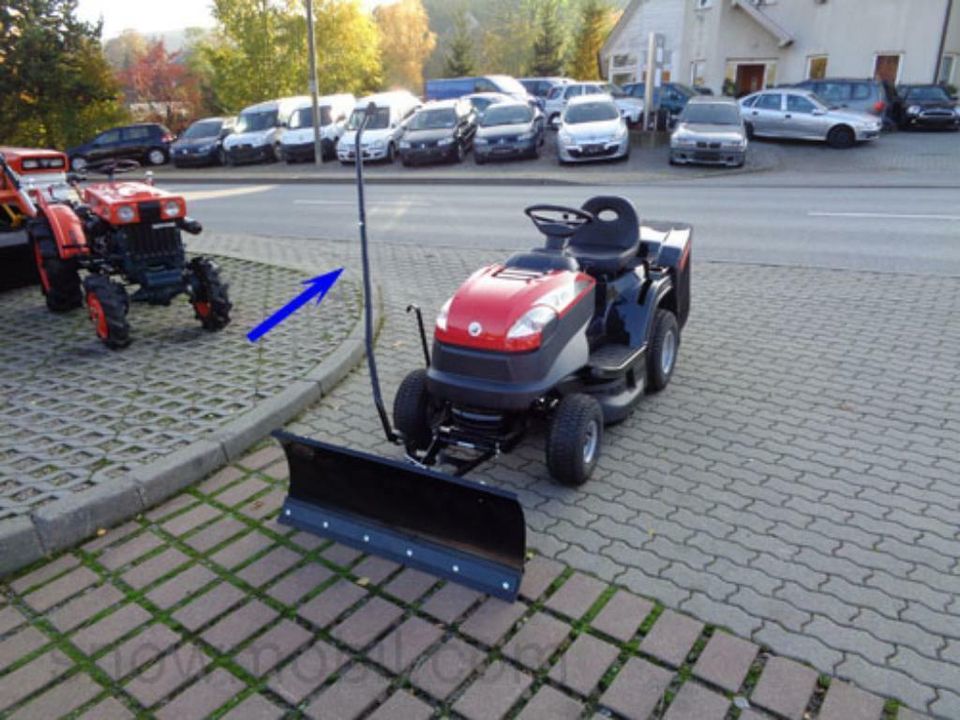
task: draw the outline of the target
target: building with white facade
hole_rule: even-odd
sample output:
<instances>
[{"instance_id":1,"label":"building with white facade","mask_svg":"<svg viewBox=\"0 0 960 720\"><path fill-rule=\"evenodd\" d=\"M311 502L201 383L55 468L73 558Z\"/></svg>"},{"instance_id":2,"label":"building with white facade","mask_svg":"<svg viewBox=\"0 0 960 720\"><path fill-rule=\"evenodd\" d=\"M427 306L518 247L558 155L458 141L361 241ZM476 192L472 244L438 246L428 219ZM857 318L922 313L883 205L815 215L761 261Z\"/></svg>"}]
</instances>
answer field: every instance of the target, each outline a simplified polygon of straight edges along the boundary
<instances>
[{"instance_id":1,"label":"building with white facade","mask_svg":"<svg viewBox=\"0 0 960 720\"><path fill-rule=\"evenodd\" d=\"M601 66L608 79L621 84L643 78L649 32L664 35L663 80L697 85L738 95L776 84L797 82L809 78L834 77L860 78L879 77L897 83L922 83L939 82L960 85L960 0L631 0L601 50Z\"/></svg>"}]
</instances>

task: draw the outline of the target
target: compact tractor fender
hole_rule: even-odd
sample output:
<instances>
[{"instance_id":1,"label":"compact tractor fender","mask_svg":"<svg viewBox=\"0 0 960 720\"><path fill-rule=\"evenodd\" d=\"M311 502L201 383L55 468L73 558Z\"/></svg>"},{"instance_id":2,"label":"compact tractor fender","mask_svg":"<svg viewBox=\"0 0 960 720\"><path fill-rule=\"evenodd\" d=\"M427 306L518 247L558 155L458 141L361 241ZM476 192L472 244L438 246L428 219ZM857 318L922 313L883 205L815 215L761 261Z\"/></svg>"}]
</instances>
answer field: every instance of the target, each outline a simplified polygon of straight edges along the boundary
<instances>
[{"instance_id":1,"label":"compact tractor fender","mask_svg":"<svg viewBox=\"0 0 960 720\"><path fill-rule=\"evenodd\" d=\"M78 218L73 209L66 205L46 205L39 208L39 214L46 220L57 246L59 257L64 260L83 255L89 252L82 221Z\"/></svg>"}]
</instances>

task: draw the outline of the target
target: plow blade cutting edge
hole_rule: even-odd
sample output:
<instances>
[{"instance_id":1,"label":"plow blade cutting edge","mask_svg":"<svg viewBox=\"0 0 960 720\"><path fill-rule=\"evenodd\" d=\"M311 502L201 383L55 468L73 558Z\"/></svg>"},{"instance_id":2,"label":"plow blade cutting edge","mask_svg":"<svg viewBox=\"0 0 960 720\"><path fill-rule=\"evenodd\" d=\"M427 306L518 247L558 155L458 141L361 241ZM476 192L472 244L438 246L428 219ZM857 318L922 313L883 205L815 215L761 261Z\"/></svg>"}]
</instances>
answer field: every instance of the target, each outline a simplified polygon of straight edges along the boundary
<instances>
[{"instance_id":1,"label":"plow blade cutting edge","mask_svg":"<svg viewBox=\"0 0 960 720\"><path fill-rule=\"evenodd\" d=\"M284 447L290 471L290 488L278 522L334 540L367 553L382 556L509 601L516 599L525 559L525 523L522 509L514 494L422 468L278 431L273 435Z\"/></svg>"}]
</instances>

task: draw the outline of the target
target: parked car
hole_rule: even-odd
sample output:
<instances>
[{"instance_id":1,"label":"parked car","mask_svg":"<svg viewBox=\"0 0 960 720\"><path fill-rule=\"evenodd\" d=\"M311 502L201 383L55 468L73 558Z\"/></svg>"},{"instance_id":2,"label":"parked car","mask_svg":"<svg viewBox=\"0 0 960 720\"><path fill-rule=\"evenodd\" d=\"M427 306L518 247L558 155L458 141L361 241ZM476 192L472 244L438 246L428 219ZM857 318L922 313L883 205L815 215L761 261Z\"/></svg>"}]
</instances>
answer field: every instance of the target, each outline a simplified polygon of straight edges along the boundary
<instances>
[{"instance_id":1,"label":"parked car","mask_svg":"<svg viewBox=\"0 0 960 720\"><path fill-rule=\"evenodd\" d=\"M900 119L900 128L906 129L919 127L960 130L960 108L955 100L950 97L941 85L909 85L898 88L904 109Z\"/></svg>"},{"instance_id":2,"label":"parked car","mask_svg":"<svg viewBox=\"0 0 960 720\"><path fill-rule=\"evenodd\" d=\"M371 95L358 100L337 146L337 155L341 163L347 164L355 162L355 145L356 131L364 119L367 108L372 102L377 108L375 116L368 122L361 139L363 160L384 160L389 163L393 163L397 154L398 143L404 131L404 124L421 105L420 100L408 91L401 90Z\"/></svg>"},{"instance_id":3,"label":"parked car","mask_svg":"<svg viewBox=\"0 0 960 720\"><path fill-rule=\"evenodd\" d=\"M845 108L867 112L881 118L885 128L894 128L898 124L902 111L902 103L893 84L877 79L861 79L831 78L804 81L791 86L812 91L829 107Z\"/></svg>"},{"instance_id":4,"label":"parked car","mask_svg":"<svg viewBox=\"0 0 960 720\"><path fill-rule=\"evenodd\" d=\"M663 84L660 88L654 88L654 106L663 110L671 117L678 116L691 98L696 97L699 93L692 87L679 83L668 82ZM645 97L645 82L637 82L623 85L623 91L630 96L642 99Z\"/></svg>"},{"instance_id":5,"label":"parked car","mask_svg":"<svg viewBox=\"0 0 960 720\"><path fill-rule=\"evenodd\" d=\"M403 165L441 161L461 162L472 147L477 127L477 113L470 103L464 99L429 102L418 109L408 123L399 144L399 153Z\"/></svg>"},{"instance_id":6,"label":"parked car","mask_svg":"<svg viewBox=\"0 0 960 720\"><path fill-rule=\"evenodd\" d=\"M851 109L831 108L815 94L807 90L792 88L776 88L747 95L740 100L741 112L743 116L748 137L786 138L825 141L832 147L847 148L859 142L879 138L883 122L876 115Z\"/></svg>"},{"instance_id":7,"label":"parked car","mask_svg":"<svg viewBox=\"0 0 960 720\"><path fill-rule=\"evenodd\" d=\"M168 162L171 144L176 138L165 126L155 123L141 123L112 128L101 133L92 140L66 151L72 169L81 172L91 163L109 159L131 159L148 165L161 165Z\"/></svg>"},{"instance_id":8,"label":"parked car","mask_svg":"<svg viewBox=\"0 0 960 720\"><path fill-rule=\"evenodd\" d=\"M556 77L538 77L520 78L519 81L526 89L530 95L541 100L545 100L551 89L559 85L564 85L574 82L572 79L564 77L554 76Z\"/></svg>"},{"instance_id":9,"label":"parked car","mask_svg":"<svg viewBox=\"0 0 960 720\"><path fill-rule=\"evenodd\" d=\"M548 124L552 127L556 127L563 112L570 100L577 97L595 95L604 95L612 98L620 112L630 124L636 124L641 121L643 113L643 99L628 96L620 87L609 83L593 82L576 82L555 87L550 92L545 102L545 113Z\"/></svg>"},{"instance_id":10,"label":"parked car","mask_svg":"<svg viewBox=\"0 0 960 720\"><path fill-rule=\"evenodd\" d=\"M244 163L273 162L282 158L281 132L293 110L301 106L307 96L298 96L279 99L256 104L243 109L238 117L232 134L225 138L222 145L227 165L235 165Z\"/></svg>"},{"instance_id":11,"label":"parked car","mask_svg":"<svg viewBox=\"0 0 960 720\"><path fill-rule=\"evenodd\" d=\"M506 158L526 157L537 158L544 141L544 116L538 108L522 102L512 101L494 104L480 117L479 124L474 141L474 161L479 165L491 160Z\"/></svg>"},{"instance_id":12,"label":"parked car","mask_svg":"<svg viewBox=\"0 0 960 720\"><path fill-rule=\"evenodd\" d=\"M215 164L225 164L226 159L222 147L222 141L233 131L236 117L211 117L195 121L180 135L170 148L171 159L175 167L182 167Z\"/></svg>"},{"instance_id":13,"label":"parked car","mask_svg":"<svg viewBox=\"0 0 960 720\"><path fill-rule=\"evenodd\" d=\"M628 158L630 151L630 139L626 120L610 95L582 95L571 98L562 114L557 136L558 158L560 164L605 159Z\"/></svg>"},{"instance_id":14,"label":"parked car","mask_svg":"<svg viewBox=\"0 0 960 720\"><path fill-rule=\"evenodd\" d=\"M689 99L679 116L676 127L671 135L670 148L670 164L698 163L734 167L741 167L745 163L748 141L739 106L735 100L731 98L696 95Z\"/></svg>"},{"instance_id":15,"label":"parked car","mask_svg":"<svg viewBox=\"0 0 960 720\"><path fill-rule=\"evenodd\" d=\"M485 76L431 79L425 82L425 97L427 101L459 98L469 94L493 92L506 94L524 102L532 100L525 87L514 78L506 75L485 75Z\"/></svg>"},{"instance_id":16,"label":"parked car","mask_svg":"<svg viewBox=\"0 0 960 720\"><path fill-rule=\"evenodd\" d=\"M313 106L312 99L308 99L294 109L281 133L281 141L282 155L288 164L299 161L315 161L315 143L313 121ZM345 129L347 120L356 103L356 98L351 94L338 94L318 97L318 101L322 158L326 160L336 156L336 146Z\"/></svg>"},{"instance_id":17,"label":"parked car","mask_svg":"<svg viewBox=\"0 0 960 720\"><path fill-rule=\"evenodd\" d=\"M502 93L484 92L482 93L475 93L467 95L462 98L470 103L475 110L480 114L484 113L490 105L517 100L511 96Z\"/></svg>"}]
</instances>

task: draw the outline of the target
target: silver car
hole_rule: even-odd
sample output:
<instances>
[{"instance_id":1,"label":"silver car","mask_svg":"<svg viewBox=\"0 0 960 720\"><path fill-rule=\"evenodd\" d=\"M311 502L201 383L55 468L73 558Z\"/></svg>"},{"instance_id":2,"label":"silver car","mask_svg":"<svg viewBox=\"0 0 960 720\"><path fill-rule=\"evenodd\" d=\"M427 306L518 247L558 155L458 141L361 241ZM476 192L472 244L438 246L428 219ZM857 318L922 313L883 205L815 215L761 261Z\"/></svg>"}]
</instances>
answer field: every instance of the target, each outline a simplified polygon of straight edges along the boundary
<instances>
[{"instance_id":1,"label":"silver car","mask_svg":"<svg viewBox=\"0 0 960 720\"><path fill-rule=\"evenodd\" d=\"M630 150L630 138L625 118L621 114L612 97L605 95L589 95L572 98L568 103L562 115L557 137L558 159L560 164L606 159L628 158Z\"/></svg>"},{"instance_id":2,"label":"silver car","mask_svg":"<svg viewBox=\"0 0 960 720\"><path fill-rule=\"evenodd\" d=\"M776 88L748 95L740 101L741 108L748 134L752 137L783 138L825 141L832 147L847 148L859 142L879 138L882 126L882 120L875 115L855 110L831 107L816 95L808 90L789 88Z\"/></svg>"},{"instance_id":3,"label":"silver car","mask_svg":"<svg viewBox=\"0 0 960 720\"><path fill-rule=\"evenodd\" d=\"M741 168L745 162L748 140L738 104L731 98L705 96L695 96L690 98L679 116L677 124L671 136L670 149L670 164L700 163Z\"/></svg>"}]
</instances>

